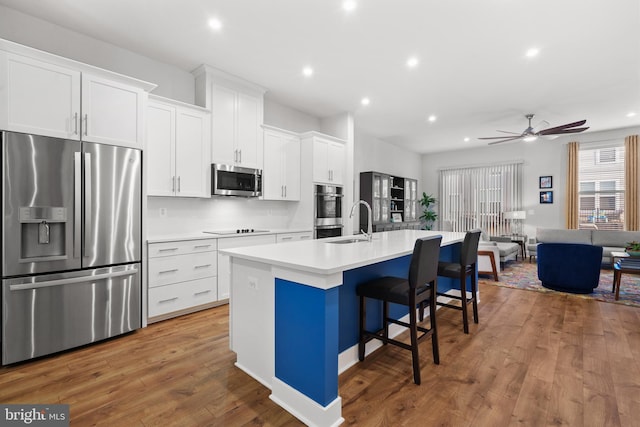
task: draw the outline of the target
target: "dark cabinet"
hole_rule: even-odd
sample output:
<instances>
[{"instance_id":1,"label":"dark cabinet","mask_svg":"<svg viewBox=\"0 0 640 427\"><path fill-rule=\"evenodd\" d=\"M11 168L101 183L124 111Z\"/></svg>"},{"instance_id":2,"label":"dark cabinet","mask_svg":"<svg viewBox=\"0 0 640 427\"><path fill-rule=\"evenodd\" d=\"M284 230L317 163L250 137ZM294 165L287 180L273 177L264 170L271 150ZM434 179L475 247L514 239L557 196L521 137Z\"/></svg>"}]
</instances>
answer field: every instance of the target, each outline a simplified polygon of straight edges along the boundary
<instances>
[{"instance_id":1,"label":"dark cabinet","mask_svg":"<svg viewBox=\"0 0 640 427\"><path fill-rule=\"evenodd\" d=\"M417 180L409 178L399 177L373 171L371 172L361 172L360 177L360 199L367 201L371 205L372 213L373 231L389 231L399 229L421 229L417 213ZM367 230L367 209L361 205L360 210L360 229Z\"/></svg>"}]
</instances>

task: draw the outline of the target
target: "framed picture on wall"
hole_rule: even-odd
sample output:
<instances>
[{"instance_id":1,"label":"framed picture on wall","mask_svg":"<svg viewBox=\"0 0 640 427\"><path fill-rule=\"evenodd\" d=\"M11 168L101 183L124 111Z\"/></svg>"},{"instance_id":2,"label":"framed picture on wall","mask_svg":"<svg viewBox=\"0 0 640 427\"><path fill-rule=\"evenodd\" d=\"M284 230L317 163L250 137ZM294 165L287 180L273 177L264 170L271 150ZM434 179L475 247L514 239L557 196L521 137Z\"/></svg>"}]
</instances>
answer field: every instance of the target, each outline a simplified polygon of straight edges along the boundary
<instances>
[{"instance_id":1,"label":"framed picture on wall","mask_svg":"<svg viewBox=\"0 0 640 427\"><path fill-rule=\"evenodd\" d=\"M543 204L549 204L553 203L553 191L541 191L540 194L540 203Z\"/></svg>"},{"instance_id":2,"label":"framed picture on wall","mask_svg":"<svg viewBox=\"0 0 640 427\"><path fill-rule=\"evenodd\" d=\"M552 188L552 176L540 176L539 179L539 188L542 189L548 189Z\"/></svg>"}]
</instances>

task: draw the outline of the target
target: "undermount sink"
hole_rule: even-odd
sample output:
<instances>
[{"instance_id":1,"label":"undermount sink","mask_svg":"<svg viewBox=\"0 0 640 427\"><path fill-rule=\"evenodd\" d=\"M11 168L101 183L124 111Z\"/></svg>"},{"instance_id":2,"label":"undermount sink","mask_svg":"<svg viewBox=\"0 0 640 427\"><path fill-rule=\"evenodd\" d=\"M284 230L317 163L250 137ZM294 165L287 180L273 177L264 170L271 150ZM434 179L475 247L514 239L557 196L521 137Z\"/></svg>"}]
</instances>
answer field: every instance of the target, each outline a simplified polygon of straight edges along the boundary
<instances>
[{"instance_id":1,"label":"undermount sink","mask_svg":"<svg viewBox=\"0 0 640 427\"><path fill-rule=\"evenodd\" d=\"M367 242L367 240L365 239L343 239L345 240L341 240L329 241L325 243L338 244L347 244L361 242Z\"/></svg>"}]
</instances>

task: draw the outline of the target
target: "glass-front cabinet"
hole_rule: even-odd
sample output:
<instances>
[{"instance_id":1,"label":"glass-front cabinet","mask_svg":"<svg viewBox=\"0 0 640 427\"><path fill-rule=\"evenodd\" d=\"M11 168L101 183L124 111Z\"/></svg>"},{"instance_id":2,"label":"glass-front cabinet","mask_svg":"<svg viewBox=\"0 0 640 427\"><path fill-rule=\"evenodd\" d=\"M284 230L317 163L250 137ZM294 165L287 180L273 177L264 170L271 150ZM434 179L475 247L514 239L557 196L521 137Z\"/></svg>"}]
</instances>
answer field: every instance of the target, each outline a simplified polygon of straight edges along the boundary
<instances>
[{"instance_id":1,"label":"glass-front cabinet","mask_svg":"<svg viewBox=\"0 0 640 427\"><path fill-rule=\"evenodd\" d=\"M421 228L417 216L417 180L408 178L392 176L387 174L376 172L362 172L360 176L360 199L367 201L372 207L373 231L388 231L396 229ZM361 205L360 210L360 228L366 230L368 226L367 221L367 209Z\"/></svg>"}]
</instances>

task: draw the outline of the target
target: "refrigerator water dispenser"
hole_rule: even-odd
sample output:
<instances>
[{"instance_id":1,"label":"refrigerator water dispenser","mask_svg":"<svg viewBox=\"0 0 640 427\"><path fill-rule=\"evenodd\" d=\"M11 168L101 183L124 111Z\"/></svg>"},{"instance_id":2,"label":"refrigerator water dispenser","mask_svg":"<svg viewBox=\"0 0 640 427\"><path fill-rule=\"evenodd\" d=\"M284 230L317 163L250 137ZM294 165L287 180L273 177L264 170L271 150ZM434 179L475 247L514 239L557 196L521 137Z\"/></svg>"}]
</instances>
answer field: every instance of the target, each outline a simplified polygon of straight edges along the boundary
<instances>
[{"instance_id":1,"label":"refrigerator water dispenser","mask_svg":"<svg viewBox=\"0 0 640 427\"><path fill-rule=\"evenodd\" d=\"M67 224L67 209L63 207L20 207L20 213L21 235L21 248L20 257L22 262L31 262L39 260L48 260L64 258L68 255L65 252L65 231Z\"/></svg>"}]
</instances>

